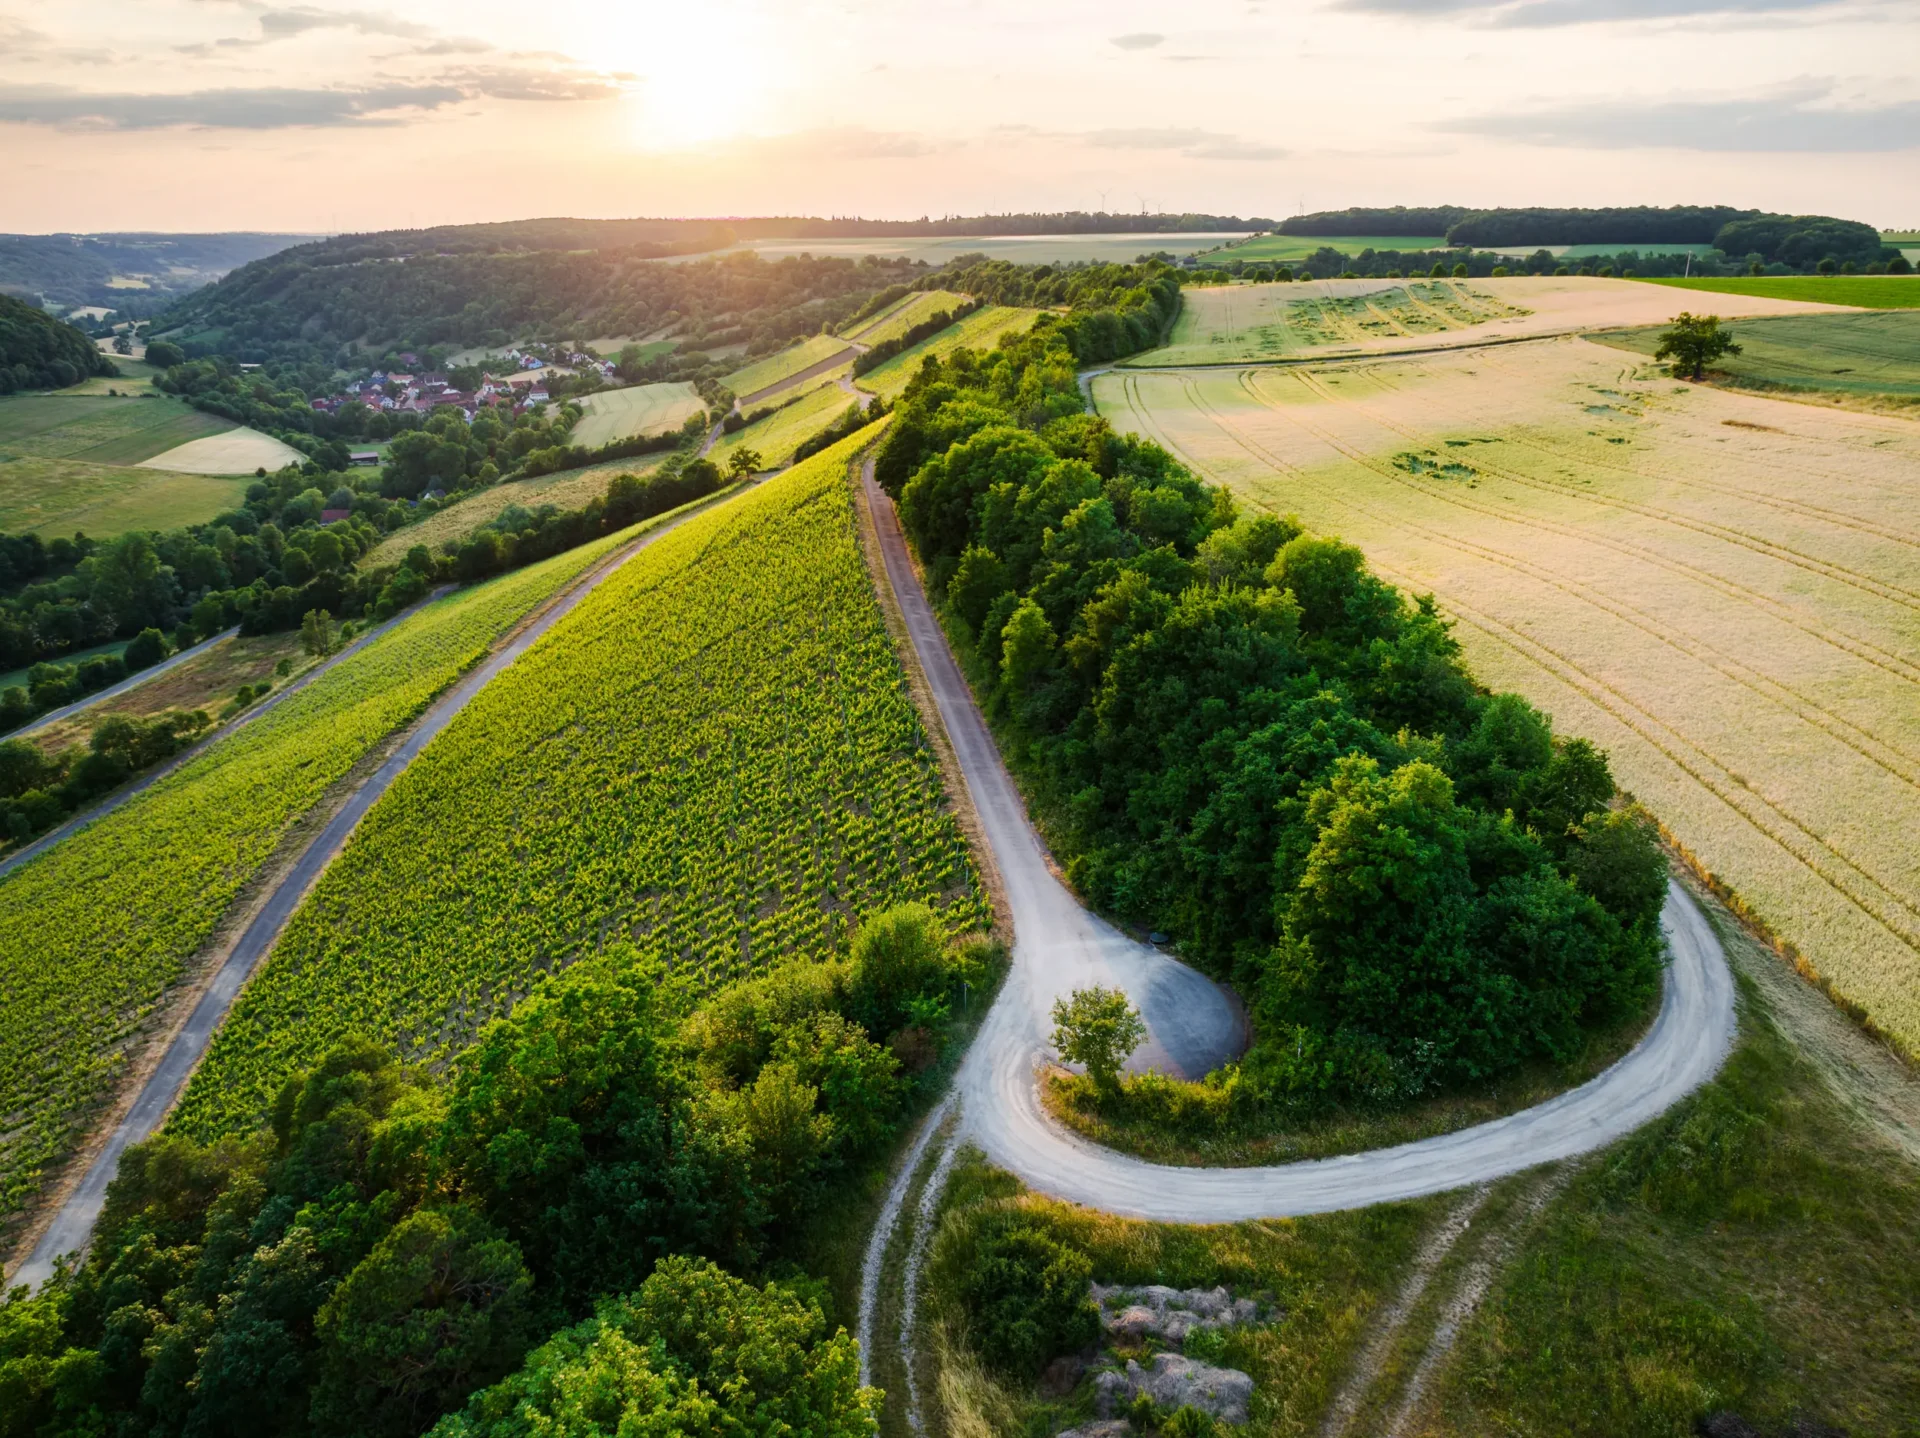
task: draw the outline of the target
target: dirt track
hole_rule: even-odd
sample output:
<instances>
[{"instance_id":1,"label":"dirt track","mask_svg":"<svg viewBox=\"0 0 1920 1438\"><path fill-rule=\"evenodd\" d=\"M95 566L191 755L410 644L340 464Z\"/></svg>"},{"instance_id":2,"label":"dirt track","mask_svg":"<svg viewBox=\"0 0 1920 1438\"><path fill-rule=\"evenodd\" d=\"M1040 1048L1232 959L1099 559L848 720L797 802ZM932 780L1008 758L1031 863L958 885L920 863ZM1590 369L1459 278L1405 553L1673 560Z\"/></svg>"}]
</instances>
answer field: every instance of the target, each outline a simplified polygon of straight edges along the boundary
<instances>
[{"instance_id":1,"label":"dirt track","mask_svg":"<svg viewBox=\"0 0 1920 1438\"><path fill-rule=\"evenodd\" d=\"M1733 982L1719 941L1699 908L1678 884L1671 886L1663 921L1673 952L1661 1011L1648 1035L1625 1059L1591 1082L1531 1109L1470 1129L1374 1152L1266 1168L1209 1169L1160 1166L1120 1155L1067 1134L1045 1116L1034 1070L1048 1055L1049 1010L1054 997L1093 982L1122 987L1140 1008L1151 1034L1134 1063L1196 1078L1243 1047L1243 1023L1232 999L1202 975L1125 936L1081 907L1055 875L915 577L891 503L877 490L869 462L865 480L887 571L1006 888L1017 935L1012 971L956 1079L967 1135L993 1159L1039 1190L1112 1212L1169 1222L1218 1222L1328 1211L1452 1190L1602 1147L1661 1113L1715 1074L1731 1045L1735 1022Z\"/></svg>"}]
</instances>

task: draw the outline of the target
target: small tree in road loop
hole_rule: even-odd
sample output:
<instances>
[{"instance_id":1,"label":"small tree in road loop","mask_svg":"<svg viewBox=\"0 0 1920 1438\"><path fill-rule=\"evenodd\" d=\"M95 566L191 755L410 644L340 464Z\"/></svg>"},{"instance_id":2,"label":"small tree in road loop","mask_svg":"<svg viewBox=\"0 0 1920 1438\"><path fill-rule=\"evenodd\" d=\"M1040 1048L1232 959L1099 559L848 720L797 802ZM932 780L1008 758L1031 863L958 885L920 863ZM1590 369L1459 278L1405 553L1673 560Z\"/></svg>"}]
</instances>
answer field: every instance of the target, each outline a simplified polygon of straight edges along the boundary
<instances>
[{"instance_id":1,"label":"small tree in road loop","mask_svg":"<svg viewBox=\"0 0 1920 1438\"><path fill-rule=\"evenodd\" d=\"M1055 1023L1053 1044L1065 1060L1083 1065L1099 1090L1109 1093L1117 1089L1119 1070L1147 1033L1140 1015L1121 990L1093 987L1074 991L1069 998L1056 1000L1052 1010Z\"/></svg>"},{"instance_id":2,"label":"small tree in road loop","mask_svg":"<svg viewBox=\"0 0 1920 1438\"><path fill-rule=\"evenodd\" d=\"M1723 329L1717 316L1695 316L1683 311L1662 336L1654 356L1656 360L1670 361L1674 376L1685 374L1694 381L1699 382L1707 365L1726 355L1741 353L1741 346L1735 343L1731 333Z\"/></svg>"}]
</instances>

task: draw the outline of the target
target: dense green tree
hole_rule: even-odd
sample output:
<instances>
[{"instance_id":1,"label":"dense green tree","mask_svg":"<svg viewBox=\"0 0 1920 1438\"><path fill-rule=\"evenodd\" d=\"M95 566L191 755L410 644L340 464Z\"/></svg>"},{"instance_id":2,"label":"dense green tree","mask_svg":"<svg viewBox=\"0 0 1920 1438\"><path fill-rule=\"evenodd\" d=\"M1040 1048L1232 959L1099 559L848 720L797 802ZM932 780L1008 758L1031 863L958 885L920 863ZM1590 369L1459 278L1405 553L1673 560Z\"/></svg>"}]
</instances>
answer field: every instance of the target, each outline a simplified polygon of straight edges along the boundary
<instances>
[{"instance_id":1,"label":"dense green tree","mask_svg":"<svg viewBox=\"0 0 1920 1438\"><path fill-rule=\"evenodd\" d=\"M1741 347L1723 327L1717 315L1697 316L1683 311L1662 335L1654 355L1656 360L1671 362L1672 373L1676 376L1685 376L1697 382L1701 380L1706 366L1727 355L1741 353Z\"/></svg>"},{"instance_id":2,"label":"dense green tree","mask_svg":"<svg viewBox=\"0 0 1920 1438\"><path fill-rule=\"evenodd\" d=\"M1066 1061L1083 1065L1099 1090L1109 1093L1117 1088L1120 1070L1147 1033L1141 1016L1121 990L1093 987L1075 990L1071 995L1054 1001L1052 1044Z\"/></svg>"}]
</instances>

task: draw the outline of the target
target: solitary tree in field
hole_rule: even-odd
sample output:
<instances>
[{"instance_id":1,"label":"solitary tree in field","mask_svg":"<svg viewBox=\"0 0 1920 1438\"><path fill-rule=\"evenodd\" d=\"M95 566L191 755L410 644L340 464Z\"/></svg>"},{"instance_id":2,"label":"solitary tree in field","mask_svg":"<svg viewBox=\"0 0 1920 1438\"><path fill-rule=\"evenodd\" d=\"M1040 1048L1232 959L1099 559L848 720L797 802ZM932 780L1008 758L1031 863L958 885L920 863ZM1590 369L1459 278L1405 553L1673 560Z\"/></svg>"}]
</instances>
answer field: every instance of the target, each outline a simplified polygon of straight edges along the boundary
<instances>
[{"instance_id":1,"label":"solitary tree in field","mask_svg":"<svg viewBox=\"0 0 1920 1438\"><path fill-rule=\"evenodd\" d=\"M1662 336L1654 356L1656 360L1671 361L1671 371L1676 377L1685 374L1696 382L1702 380L1705 366L1724 356L1741 353L1741 347L1721 325L1719 318L1713 315L1695 317L1690 312L1681 312Z\"/></svg>"},{"instance_id":2,"label":"solitary tree in field","mask_svg":"<svg viewBox=\"0 0 1920 1438\"><path fill-rule=\"evenodd\" d=\"M752 474L761 467L761 457L753 448L741 447L733 452L729 459L727 471L730 478L738 480Z\"/></svg>"},{"instance_id":3,"label":"solitary tree in field","mask_svg":"<svg viewBox=\"0 0 1920 1438\"><path fill-rule=\"evenodd\" d=\"M1110 1093L1117 1088L1119 1070L1147 1032L1139 1014L1121 990L1095 987L1075 990L1069 998L1056 1000L1052 1011L1055 1024L1053 1043L1064 1059L1083 1065L1099 1090Z\"/></svg>"},{"instance_id":4,"label":"solitary tree in field","mask_svg":"<svg viewBox=\"0 0 1920 1438\"><path fill-rule=\"evenodd\" d=\"M302 646L308 654L318 657L323 657L331 653L335 645L335 631L330 612L324 609L309 610L303 619L301 631Z\"/></svg>"}]
</instances>

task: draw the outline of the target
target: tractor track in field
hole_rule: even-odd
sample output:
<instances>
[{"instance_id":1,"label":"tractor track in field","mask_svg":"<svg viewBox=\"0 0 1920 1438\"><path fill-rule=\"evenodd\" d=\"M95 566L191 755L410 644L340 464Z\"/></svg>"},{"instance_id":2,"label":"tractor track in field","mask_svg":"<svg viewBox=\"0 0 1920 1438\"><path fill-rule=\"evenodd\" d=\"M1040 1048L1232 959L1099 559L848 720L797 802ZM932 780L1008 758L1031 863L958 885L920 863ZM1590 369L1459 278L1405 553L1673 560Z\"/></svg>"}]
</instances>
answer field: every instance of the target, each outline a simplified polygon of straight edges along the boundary
<instances>
[{"instance_id":1,"label":"tractor track in field","mask_svg":"<svg viewBox=\"0 0 1920 1438\"><path fill-rule=\"evenodd\" d=\"M6 1281L35 1286L52 1275L56 1258L86 1247L123 1151L156 1133L177 1101L233 1003L306 896L345 845L362 818L429 743L499 674L515 663L605 581L662 536L755 486L750 480L648 528L527 615L494 645L491 655L459 678L405 729L398 745L342 799L335 812L279 875L204 986L198 998L117 1122L40 1232L28 1257Z\"/></svg>"},{"instance_id":2,"label":"tractor track in field","mask_svg":"<svg viewBox=\"0 0 1920 1438\"><path fill-rule=\"evenodd\" d=\"M1454 596L1448 602L1450 612L1575 689L1665 757L1671 763L1905 947L1920 951L1920 915L1897 891L1746 784L1688 736L1542 640L1522 633ZM1377 511L1344 495L1336 495L1337 502L1379 524L1409 532L1521 573L1524 561ZM1272 453L1212 409L1186 381L1192 406L1258 462L1299 477L1301 471ZM1479 508L1412 482L1390 467L1374 463L1355 450L1338 444L1293 415L1294 423L1356 463L1404 487L1473 509ZM1650 556L1640 556L1689 578L1708 581L1711 577ZM1528 525L1525 519L1488 508L1485 513L1529 527L1553 529L1547 524ZM1749 590L1732 595L1768 608L1772 602ZM1590 534L1576 531L1567 536L1626 550ZM1899 775L1870 751L1851 745L1857 752ZM1861 880L1880 892L1884 899L1861 893ZM1773 822L1750 811L1755 804L1775 815ZM1815 638L1832 639L1805 625L1793 624ZM1128 400L1137 415L1145 411L1131 393ZM1842 743L1846 741L1823 725L1814 724ZM1175 453L1186 452L1160 432ZM1554 586L1572 594L1565 582L1555 579ZM1717 780L1704 771L1709 767L1725 777ZM1856 876L1829 871L1836 865ZM1820 709L1843 726L1847 721ZM1384 574L1406 580L1383 567Z\"/></svg>"}]
</instances>

